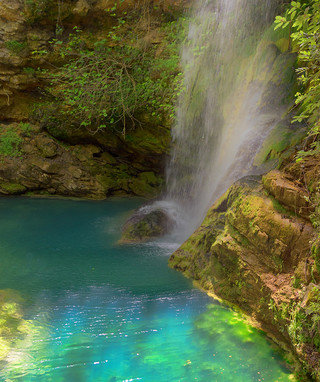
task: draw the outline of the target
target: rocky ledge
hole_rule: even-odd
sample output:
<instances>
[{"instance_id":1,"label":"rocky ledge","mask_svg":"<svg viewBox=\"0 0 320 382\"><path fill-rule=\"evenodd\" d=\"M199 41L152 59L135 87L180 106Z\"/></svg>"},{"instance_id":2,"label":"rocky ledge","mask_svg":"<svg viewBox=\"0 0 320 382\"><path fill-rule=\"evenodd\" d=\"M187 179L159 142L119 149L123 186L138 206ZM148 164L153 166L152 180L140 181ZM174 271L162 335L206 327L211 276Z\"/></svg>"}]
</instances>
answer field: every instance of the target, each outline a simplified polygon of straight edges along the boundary
<instances>
[{"instance_id":1,"label":"rocky ledge","mask_svg":"<svg viewBox=\"0 0 320 382\"><path fill-rule=\"evenodd\" d=\"M195 280L206 290L213 292L222 299L241 308L246 313L282 347L289 351L299 363L295 364L297 372L307 377L320 381L320 330L320 314L319 260L315 243L315 231L310 221L310 214L314 210L308 190L291 177L295 171L295 179L299 180L299 165L294 165L282 172L274 170L263 177L246 177L235 183L210 209L203 223L194 233L171 257L169 262L170 266L183 272L186 276Z\"/></svg>"},{"instance_id":2,"label":"rocky ledge","mask_svg":"<svg viewBox=\"0 0 320 382\"><path fill-rule=\"evenodd\" d=\"M157 194L162 184L162 179L159 173L150 170L150 164L156 158L157 153L148 147L144 155L138 147L136 155L132 144L126 151L126 145L118 140L109 140L107 147L98 136L91 140L78 140L73 142L61 141L52 136L38 126L27 123L12 123L3 125L0 134L0 195L39 194L89 198L94 199L103 199L109 196L133 195L151 198ZM116 150L122 150L122 158L115 154ZM147 161L148 156L147 151L151 154L150 163ZM134 154L135 161L131 160Z\"/></svg>"}]
</instances>

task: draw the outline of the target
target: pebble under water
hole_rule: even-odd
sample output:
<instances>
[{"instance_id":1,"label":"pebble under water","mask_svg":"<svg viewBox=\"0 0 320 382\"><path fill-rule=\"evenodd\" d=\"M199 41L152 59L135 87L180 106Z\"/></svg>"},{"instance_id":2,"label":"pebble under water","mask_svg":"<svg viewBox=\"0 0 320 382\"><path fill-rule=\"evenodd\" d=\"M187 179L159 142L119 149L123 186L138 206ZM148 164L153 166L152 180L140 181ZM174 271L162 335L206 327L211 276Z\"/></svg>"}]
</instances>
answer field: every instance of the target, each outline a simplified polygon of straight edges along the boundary
<instances>
[{"instance_id":1,"label":"pebble under water","mask_svg":"<svg viewBox=\"0 0 320 382\"><path fill-rule=\"evenodd\" d=\"M0 381L7 381L102 382L139 381L157 382L184 381L220 382L235 381L289 381L292 377L280 355L275 351L262 333L250 327L241 320L240 316L193 287L191 282L167 266L168 258L177 246L173 239L139 245L117 245L122 224L130 210L139 206L140 200L120 200L92 202L88 201L0 198L0 289L10 288L16 290L23 296L25 317L30 323L31 331L25 338L18 338L6 361L1 364Z\"/></svg>"}]
</instances>

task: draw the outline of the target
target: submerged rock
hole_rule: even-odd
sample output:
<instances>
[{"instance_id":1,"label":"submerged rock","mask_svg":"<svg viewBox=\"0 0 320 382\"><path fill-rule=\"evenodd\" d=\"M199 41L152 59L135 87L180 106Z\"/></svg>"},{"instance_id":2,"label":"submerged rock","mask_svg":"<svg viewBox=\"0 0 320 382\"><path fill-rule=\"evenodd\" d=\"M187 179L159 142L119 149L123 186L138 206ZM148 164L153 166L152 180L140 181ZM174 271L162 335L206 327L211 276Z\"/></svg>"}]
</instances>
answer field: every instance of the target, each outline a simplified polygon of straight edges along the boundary
<instances>
[{"instance_id":1,"label":"submerged rock","mask_svg":"<svg viewBox=\"0 0 320 382\"><path fill-rule=\"evenodd\" d=\"M158 207L153 207L152 205L146 206L139 209L127 220L123 227L122 231L122 235L119 243L138 243L145 242L149 240L163 236L169 233L174 225L174 220L165 209Z\"/></svg>"},{"instance_id":2,"label":"submerged rock","mask_svg":"<svg viewBox=\"0 0 320 382\"><path fill-rule=\"evenodd\" d=\"M15 341L30 333L32 331L32 327L30 323L24 319L21 307L23 300L19 293L13 290L9 289L0 290L0 361L4 361L9 353L11 349L14 345Z\"/></svg>"}]
</instances>

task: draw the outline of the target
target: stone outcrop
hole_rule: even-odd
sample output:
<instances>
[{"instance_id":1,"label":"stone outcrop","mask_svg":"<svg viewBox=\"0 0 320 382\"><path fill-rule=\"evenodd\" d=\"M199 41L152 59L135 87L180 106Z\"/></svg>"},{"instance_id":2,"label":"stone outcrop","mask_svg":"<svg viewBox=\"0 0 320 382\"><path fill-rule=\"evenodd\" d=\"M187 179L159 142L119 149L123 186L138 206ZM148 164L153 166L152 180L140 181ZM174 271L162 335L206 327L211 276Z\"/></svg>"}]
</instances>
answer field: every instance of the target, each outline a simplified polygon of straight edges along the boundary
<instances>
[{"instance_id":1,"label":"stone outcrop","mask_svg":"<svg viewBox=\"0 0 320 382\"><path fill-rule=\"evenodd\" d=\"M139 164L139 159L132 165L121 158L116 158L103 148L89 143L85 144L68 145L57 140L44 131L40 127L28 124L19 124L14 123L3 126L0 136L0 195L34 194L55 195L90 198L95 199L103 199L108 196L129 194L151 198L157 194L162 183L161 178L150 171L148 165ZM1 155L1 151L7 148L8 144L11 151L6 155ZM8 131L14 136L16 142L8 139Z\"/></svg>"},{"instance_id":2,"label":"stone outcrop","mask_svg":"<svg viewBox=\"0 0 320 382\"><path fill-rule=\"evenodd\" d=\"M210 209L203 223L185 243L171 256L169 264L197 282L206 290L213 292L222 299L238 306L249 315L277 342L293 354L315 380L320 380L319 325L318 314L320 298L319 283L319 267L312 247L315 237L315 231L310 222L309 215L313 208L307 191L299 182L295 182L288 172L272 171L263 177L246 177L235 183Z\"/></svg>"},{"instance_id":3,"label":"stone outcrop","mask_svg":"<svg viewBox=\"0 0 320 382\"><path fill-rule=\"evenodd\" d=\"M175 222L163 208L159 207L155 203L149 206L147 205L139 209L127 220L123 226L122 231L121 239L119 240L119 244L142 243L157 238L161 237L169 233L173 229Z\"/></svg>"}]
</instances>

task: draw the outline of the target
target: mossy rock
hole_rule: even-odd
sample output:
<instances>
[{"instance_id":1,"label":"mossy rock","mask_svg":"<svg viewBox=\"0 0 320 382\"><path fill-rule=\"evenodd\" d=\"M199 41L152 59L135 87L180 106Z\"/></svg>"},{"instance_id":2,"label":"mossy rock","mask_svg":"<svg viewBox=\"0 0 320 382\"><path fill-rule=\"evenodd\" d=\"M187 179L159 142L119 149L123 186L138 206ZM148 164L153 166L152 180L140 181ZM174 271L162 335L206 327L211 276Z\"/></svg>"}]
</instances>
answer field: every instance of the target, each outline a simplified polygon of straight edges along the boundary
<instances>
[{"instance_id":1,"label":"mossy rock","mask_svg":"<svg viewBox=\"0 0 320 382\"><path fill-rule=\"evenodd\" d=\"M20 184L15 183L3 182L4 183L0 183L0 194L11 195L16 195L23 194L27 189L26 187Z\"/></svg>"},{"instance_id":2,"label":"mossy rock","mask_svg":"<svg viewBox=\"0 0 320 382\"><path fill-rule=\"evenodd\" d=\"M150 155L150 153L161 155L167 152L170 145L170 129L162 128L157 128L156 132L145 129L138 128L132 131L126 137L126 142L128 145L128 149L138 152L143 153Z\"/></svg>"},{"instance_id":3,"label":"mossy rock","mask_svg":"<svg viewBox=\"0 0 320 382\"><path fill-rule=\"evenodd\" d=\"M156 209L146 213L143 213L138 210L123 226L122 235L119 243L136 243L145 242L152 239L163 236L168 233L173 226L173 222L171 218L164 211L160 209Z\"/></svg>"},{"instance_id":4,"label":"mossy rock","mask_svg":"<svg viewBox=\"0 0 320 382\"><path fill-rule=\"evenodd\" d=\"M158 189L154 187L149 184L145 180L138 178L134 178L130 181L129 186L130 190L136 195L148 198L152 198L158 195Z\"/></svg>"},{"instance_id":5,"label":"mossy rock","mask_svg":"<svg viewBox=\"0 0 320 382\"><path fill-rule=\"evenodd\" d=\"M98 175L96 178L100 184L104 187L106 192L114 188L119 188L119 186L117 180L112 178L112 177L105 175Z\"/></svg>"},{"instance_id":6,"label":"mossy rock","mask_svg":"<svg viewBox=\"0 0 320 382\"><path fill-rule=\"evenodd\" d=\"M289 121L283 120L275 126L275 128L270 132L268 136L265 140L261 148L257 154L254 160L254 166L258 167L263 166L270 165L270 169L276 167L280 165L283 159L292 154L295 145L296 145L302 140L305 135L306 128L300 125L291 125Z\"/></svg>"},{"instance_id":7,"label":"mossy rock","mask_svg":"<svg viewBox=\"0 0 320 382\"><path fill-rule=\"evenodd\" d=\"M138 177L140 179L143 181L147 182L149 184L153 185L157 185L162 182L161 181L154 173L155 172L143 172L139 174Z\"/></svg>"}]
</instances>

